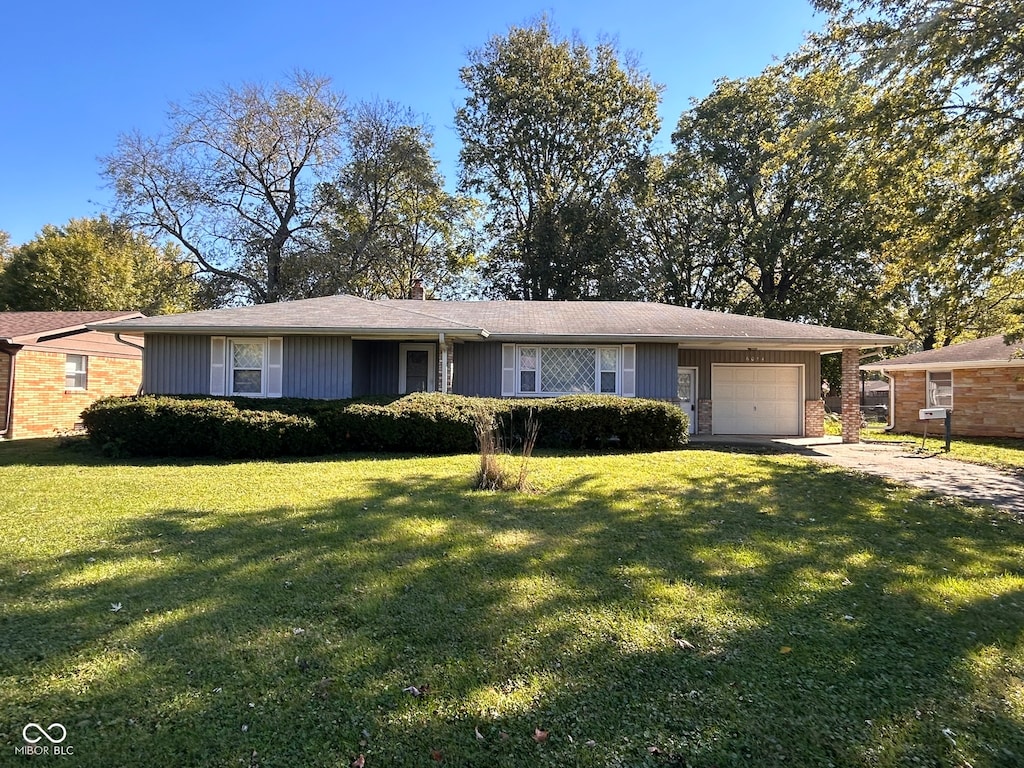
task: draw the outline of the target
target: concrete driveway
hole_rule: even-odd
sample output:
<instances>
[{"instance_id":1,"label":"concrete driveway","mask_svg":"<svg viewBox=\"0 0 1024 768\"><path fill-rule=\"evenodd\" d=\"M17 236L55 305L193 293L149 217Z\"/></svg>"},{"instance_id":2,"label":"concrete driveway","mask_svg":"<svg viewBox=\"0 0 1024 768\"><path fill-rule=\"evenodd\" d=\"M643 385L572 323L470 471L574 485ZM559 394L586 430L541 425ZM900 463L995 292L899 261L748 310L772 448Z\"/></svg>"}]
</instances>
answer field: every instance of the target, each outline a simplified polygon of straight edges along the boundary
<instances>
[{"instance_id":1,"label":"concrete driveway","mask_svg":"<svg viewBox=\"0 0 1024 768\"><path fill-rule=\"evenodd\" d=\"M953 496L1003 509L1024 519L1024 475L1005 472L983 466L946 458L941 454L918 452L913 444L887 443L869 443L843 444L838 437L814 438L716 437L690 438L694 447L721 445L751 446L804 456L808 458L891 479L943 496Z\"/></svg>"}]
</instances>

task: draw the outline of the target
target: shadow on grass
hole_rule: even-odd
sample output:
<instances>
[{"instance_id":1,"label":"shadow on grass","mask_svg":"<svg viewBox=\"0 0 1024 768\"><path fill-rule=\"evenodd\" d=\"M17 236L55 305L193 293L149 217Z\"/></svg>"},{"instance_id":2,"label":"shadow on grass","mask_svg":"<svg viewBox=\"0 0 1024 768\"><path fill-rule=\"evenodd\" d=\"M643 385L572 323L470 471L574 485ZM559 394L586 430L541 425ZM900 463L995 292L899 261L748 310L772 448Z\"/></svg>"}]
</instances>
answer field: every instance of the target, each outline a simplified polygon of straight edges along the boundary
<instances>
[{"instance_id":1,"label":"shadow on grass","mask_svg":"<svg viewBox=\"0 0 1024 768\"><path fill-rule=\"evenodd\" d=\"M0 619L7 750L19 743L22 724L48 718L65 724L81 765L127 764L156 756L175 764L339 765L364 752L368 765L429 766L433 749L450 765L642 765L713 766L962 764L997 766L1024 759L1019 683L1024 675L1020 528L991 511L924 501L898 487L795 460L685 453L617 458L623 472L635 473L628 493L582 456L541 495L473 493L466 479L440 473L386 480L372 477L327 505L233 513L174 508L124 519L106 544L0 569L6 609ZM404 689L430 687L422 698ZM551 734L537 743L535 727Z\"/></svg>"}]
</instances>

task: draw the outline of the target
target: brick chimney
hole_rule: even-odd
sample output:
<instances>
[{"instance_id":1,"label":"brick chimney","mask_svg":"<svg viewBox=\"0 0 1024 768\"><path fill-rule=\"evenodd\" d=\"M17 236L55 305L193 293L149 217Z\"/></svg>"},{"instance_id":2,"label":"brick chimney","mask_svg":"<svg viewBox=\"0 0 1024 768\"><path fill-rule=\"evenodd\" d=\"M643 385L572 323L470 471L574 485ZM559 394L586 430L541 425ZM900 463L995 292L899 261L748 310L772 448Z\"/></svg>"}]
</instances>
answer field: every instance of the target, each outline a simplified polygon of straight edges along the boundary
<instances>
[{"instance_id":1,"label":"brick chimney","mask_svg":"<svg viewBox=\"0 0 1024 768\"><path fill-rule=\"evenodd\" d=\"M415 300L425 300L425 292L422 278L415 278L412 282L410 292L410 299Z\"/></svg>"}]
</instances>

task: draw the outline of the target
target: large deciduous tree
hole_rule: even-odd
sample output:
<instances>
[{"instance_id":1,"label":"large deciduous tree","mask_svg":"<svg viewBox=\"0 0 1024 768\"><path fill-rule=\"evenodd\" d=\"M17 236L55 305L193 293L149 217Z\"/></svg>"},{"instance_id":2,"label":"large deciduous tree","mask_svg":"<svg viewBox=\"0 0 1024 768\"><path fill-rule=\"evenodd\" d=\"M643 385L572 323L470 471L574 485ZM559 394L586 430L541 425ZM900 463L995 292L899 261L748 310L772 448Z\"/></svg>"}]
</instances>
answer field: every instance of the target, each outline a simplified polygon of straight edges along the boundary
<instances>
[{"instance_id":1,"label":"large deciduous tree","mask_svg":"<svg viewBox=\"0 0 1024 768\"><path fill-rule=\"evenodd\" d=\"M687 294L670 298L687 303L781 319L865 327L876 323L864 316L865 300L877 280L873 193L863 148L844 128L865 97L855 84L833 69L796 75L773 66L755 78L718 81L713 92L683 115L673 136L675 148L662 190L680 211L678 227L665 233L661 271L667 275L696 275L704 283L696 293L692 286L672 289Z\"/></svg>"},{"instance_id":2,"label":"large deciduous tree","mask_svg":"<svg viewBox=\"0 0 1024 768\"><path fill-rule=\"evenodd\" d=\"M368 297L406 297L414 279L421 279L437 295L455 295L461 275L475 262L473 218L477 204L473 199L447 193L432 152L431 132L411 111L391 102L368 102L354 108L345 132L348 158L337 179L320 190L328 204L323 229L329 250L318 269L307 265L298 271L310 282L310 294L344 290Z\"/></svg>"},{"instance_id":3,"label":"large deciduous tree","mask_svg":"<svg viewBox=\"0 0 1024 768\"><path fill-rule=\"evenodd\" d=\"M544 299L616 298L629 288L623 277L628 248L621 198L629 187L627 177L641 169L658 126L659 88L611 43L603 42L591 48L578 39L560 38L545 18L527 27L512 27L506 36L496 36L471 53L459 76L468 93L465 104L457 110L455 124L463 145L460 153L462 189L485 196L488 214L486 225L492 248L483 273L495 295L537 300Z\"/></svg>"},{"instance_id":4,"label":"large deciduous tree","mask_svg":"<svg viewBox=\"0 0 1024 768\"><path fill-rule=\"evenodd\" d=\"M157 247L145 237L104 217L96 219L74 219L62 226L46 225L34 239L14 249L0 278L0 307L14 311L134 310L150 315L187 311L194 308L198 286L192 276L192 267L185 262L179 249L171 244Z\"/></svg>"},{"instance_id":5,"label":"large deciduous tree","mask_svg":"<svg viewBox=\"0 0 1024 768\"><path fill-rule=\"evenodd\" d=\"M901 170L888 197L892 207L887 246L890 297L902 309L903 330L912 334L927 348L1014 326L1013 305L1023 306L1021 238L1024 227L1024 4L989 0L814 0L814 5L830 14L824 31L813 36L802 54L803 62L833 61L855 73L877 90L867 126L888 145L883 162Z\"/></svg>"},{"instance_id":6,"label":"large deciduous tree","mask_svg":"<svg viewBox=\"0 0 1024 768\"><path fill-rule=\"evenodd\" d=\"M343 97L331 90L328 79L298 72L286 84L269 87L252 84L195 95L189 102L171 107L167 135L151 138L135 133L122 136L115 152L105 159L105 172L114 188L121 212L135 224L174 239L205 273L236 289L242 299L257 303L278 301L283 295L282 275L291 259L323 246L317 239L326 204L318 193L318 186L337 177L343 156L341 142L345 119Z\"/></svg>"}]
</instances>

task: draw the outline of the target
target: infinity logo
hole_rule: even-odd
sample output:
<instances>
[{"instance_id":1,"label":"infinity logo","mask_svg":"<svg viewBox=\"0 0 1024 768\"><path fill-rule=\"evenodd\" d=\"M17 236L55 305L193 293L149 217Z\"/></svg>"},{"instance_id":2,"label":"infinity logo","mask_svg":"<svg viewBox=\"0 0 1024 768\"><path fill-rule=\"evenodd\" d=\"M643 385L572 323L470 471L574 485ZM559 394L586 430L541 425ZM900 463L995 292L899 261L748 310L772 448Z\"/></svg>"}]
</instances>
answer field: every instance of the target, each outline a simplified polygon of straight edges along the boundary
<instances>
[{"instance_id":1,"label":"infinity logo","mask_svg":"<svg viewBox=\"0 0 1024 768\"><path fill-rule=\"evenodd\" d=\"M45 729L39 723L29 723L23 729L23 737L25 741L30 744L37 744L42 738L46 738L51 744L60 744L66 739L67 735L66 727L59 723L53 723ZM56 738L50 734L55 729L59 729L59 738ZM29 737L30 729L34 729L37 734L34 739Z\"/></svg>"}]
</instances>

